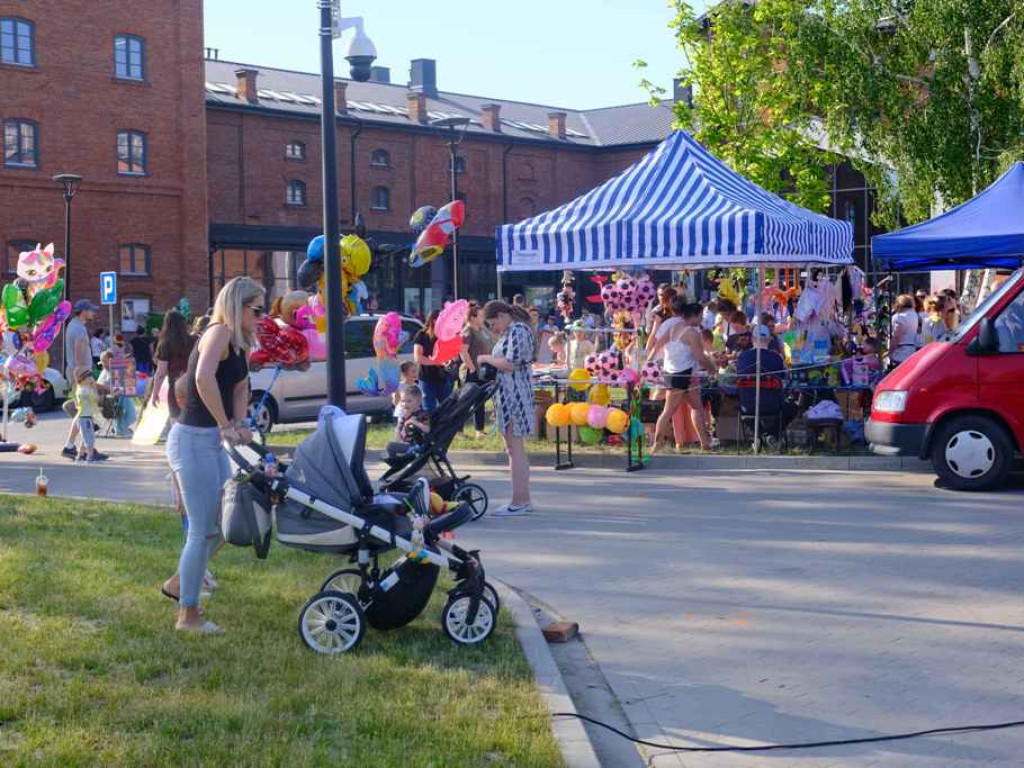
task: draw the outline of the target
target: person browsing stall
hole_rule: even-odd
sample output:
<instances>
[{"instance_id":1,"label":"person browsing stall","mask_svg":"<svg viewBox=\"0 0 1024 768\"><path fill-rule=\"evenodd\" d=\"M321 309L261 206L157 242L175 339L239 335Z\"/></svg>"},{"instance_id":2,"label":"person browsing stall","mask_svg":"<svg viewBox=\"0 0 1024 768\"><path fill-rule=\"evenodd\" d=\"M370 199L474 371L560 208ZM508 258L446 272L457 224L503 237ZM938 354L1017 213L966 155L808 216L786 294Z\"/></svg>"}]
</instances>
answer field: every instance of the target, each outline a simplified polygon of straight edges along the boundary
<instances>
[{"instance_id":1,"label":"person browsing stall","mask_svg":"<svg viewBox=\"0 0 1024 768\"><path fill-rule=\"evenodd\" d=\"M185 397L179 420L171 429L167 444L167 456L181 492L188 519L188 531L180 558L178 574L164 583L162 593L179 602L176 630L218 633L221 629L200 612L199 595L209 557L220 543L219 522L222 485L230 476L230 464L222 443L246 444L252 441L252 433L243 425L250 396L247 356L255 341L255 331L265 311L263 288L249 277L238 277L229 281L217 296L211 321L190 356L184 384Z\"/></svg>"},{"instance_id":2,"label":"person browsing stall","mask_svg":"<svg viewBox=\"0 0 1024 768\"><path fill-rule=\"evenodd\" d=\"M656 425L652 453L657 451L670 437L674 414L684 400L688 402L692 411L692 422L698 433L702 449L708 451L711 447L711 440L704 415L697 370L699 366L712 373L716 370L715 364L705 353L699 327L702 309L700 305L687 303L683 297L678 296L672 301L673 317L662 323L657 333L652 355L663 354L663 369L666 388L665 405Z\"/></svg>"},{"instance_id":3,"label":"person browsing stall","mask_svg":"<svg viewBox=\"0 0 1024 768\"><path fill-rule=\"evenodd\" d=\"M523 309L498 301L490 301L484 308L484 318L490 329L499 339L491 354L479 356L478 363L492 365L497 371L497 388L495 398L495 417L498 429L504 440L509 460L512 485L512 501L492 514L497 517L524 516L533 511L530 493L530 468L524 439L533 432L534 424L534 395L531 369L535 344L529 326L529 316Z\"/></svg>"},{"instance_id":4,"label":"person browsing stall","mask_svg":"<svg viewBox=\"0 0 1024 768\"><path fill-rule=\"evenodd\" d=\"M435 363L430 358L434 353L437 340L435 325L440 314L439 310L434 310L428 315L424 326L415 336L413 340L414 361L420 366L420 378L425 407L428 412L433 412L437 407L451 393L452 381L447 372L445 363Z\"/></svg>"}]
</instances>

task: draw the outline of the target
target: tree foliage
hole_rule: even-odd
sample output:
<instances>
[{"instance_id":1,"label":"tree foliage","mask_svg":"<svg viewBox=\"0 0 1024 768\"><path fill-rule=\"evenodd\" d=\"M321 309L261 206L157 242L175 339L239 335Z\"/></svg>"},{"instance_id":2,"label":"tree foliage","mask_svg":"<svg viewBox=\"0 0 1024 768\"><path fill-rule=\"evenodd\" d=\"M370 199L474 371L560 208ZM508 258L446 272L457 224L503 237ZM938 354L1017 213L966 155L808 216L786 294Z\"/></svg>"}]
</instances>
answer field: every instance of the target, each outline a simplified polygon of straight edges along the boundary
<instances>
[{"instance_id":1,"label":"tree foliage","mask_svg":"<svg viewBox=\"0 0 1024 768\"><path fill-rule=\"evenodd\" d=\"M845 154L880 192L876 223L891 227L901 219L917 221L928 217L937 196L946 207L967 200L1024 153L1024 0L725 0L701 20L685 0L672 0L677 14L672 25L686 62L679 75L696 89L695 106L676 103L676 120L745 176L774 191L788 191L794 201L820 210L827 201L827 180L814 133L820 127L830 146Z\"/></svg>"}]
</instances>

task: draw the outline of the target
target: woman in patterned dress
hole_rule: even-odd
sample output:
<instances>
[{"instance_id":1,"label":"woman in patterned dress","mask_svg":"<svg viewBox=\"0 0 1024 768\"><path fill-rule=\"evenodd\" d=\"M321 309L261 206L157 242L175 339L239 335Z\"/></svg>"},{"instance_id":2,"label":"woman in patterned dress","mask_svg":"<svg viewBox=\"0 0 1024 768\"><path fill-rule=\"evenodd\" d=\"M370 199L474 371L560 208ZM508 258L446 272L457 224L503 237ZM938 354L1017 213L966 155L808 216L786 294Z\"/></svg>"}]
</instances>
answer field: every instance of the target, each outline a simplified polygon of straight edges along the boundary
<instances>
[{"instance_id":1,"label":"woman in patterned dress","mask_svg":"<svg viewBox=\"0 0 1024 768\"><path fill-rule=\"evenodd\" d=\"M535 341L529 325L530 317L524 309L499 301L489 301L483 311L485 322L494 336L500 337L491 354L478 356L478 363L491 365L497 370L495 402L495 419L504 440L509 460L512 485L512 502L492 513L498 517L524 516L533 511L530 496L530 469L525 446L525 437L533 432L535 412L531 366L534 360Z\"/></svg>"}]
</instances>

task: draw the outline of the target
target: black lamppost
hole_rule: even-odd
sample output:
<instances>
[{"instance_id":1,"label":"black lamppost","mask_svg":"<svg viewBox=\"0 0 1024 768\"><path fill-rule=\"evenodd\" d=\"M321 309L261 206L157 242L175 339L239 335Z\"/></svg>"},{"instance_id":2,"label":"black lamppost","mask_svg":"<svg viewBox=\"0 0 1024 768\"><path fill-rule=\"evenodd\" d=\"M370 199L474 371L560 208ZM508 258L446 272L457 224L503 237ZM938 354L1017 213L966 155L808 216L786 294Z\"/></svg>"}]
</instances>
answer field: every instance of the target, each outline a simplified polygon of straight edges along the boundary
<instances>
[{"instance_id":1,"label":"black lamppost","mask_svg":"<svg viewBox=\"0 0 1024 768\"><path fill-rule=\"evenodd\" d=\"M458 148L462 141L470 121L469 117L450 117L433 120L431 124L443 130L443 134L449 149L450 159L451 187L451 201L458 200ZM459 299L458 259L459 233L456 229L453 234L452 247L453 290L455 300Z\"/></svg>"},{"instance_id":2,"label":"black lamppost","mask_svg":"<svg viewBox=\"0 0 1024 768\"><path fill-rule=\"evenodd\" d=\"M320 15L320 34L322 88L321 123L322 142L324 265L326 281L327 358L328 398L331 404L341 408L345 407L347 390L345 356L344 323L344 303L340 251L336 132L336 114L334 92L333 40L341 35L342 30L353 28L357 31L345 57L349 62L353 79L364 82L369 79L371 63L377 58L373 45L363 32L361 18L342 18L340 14L340 0L318 0Z\"/></svg>"},{"instance_id":3,"label":"black lamppost","mask_svg":"<svg viewBox=\"0 0 1024 768\"><path fill-rule=\"evenodd\" d=\"M70 298L71 270L71 202L78 192L83 176L76 174L66 173L53 176L52 180L62 185L62 193L65 204L65 223L64 260L64 298Z\"/></svg>"}]
</instances>

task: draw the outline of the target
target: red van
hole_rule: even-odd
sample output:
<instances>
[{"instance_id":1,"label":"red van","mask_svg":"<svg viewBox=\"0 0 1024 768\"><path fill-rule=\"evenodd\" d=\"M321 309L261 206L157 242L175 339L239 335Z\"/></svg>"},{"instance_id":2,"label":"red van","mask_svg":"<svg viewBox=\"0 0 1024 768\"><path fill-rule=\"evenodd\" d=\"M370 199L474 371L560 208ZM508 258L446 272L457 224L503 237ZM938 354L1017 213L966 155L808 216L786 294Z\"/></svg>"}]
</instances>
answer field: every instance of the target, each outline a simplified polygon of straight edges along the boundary
<instances>
[{"instance_id":1,"label":"red van","mask_svg":"<svg viewBox=\"0 0 1024 768\"><path fill-rule=\"evenodd\" d=\"M877 388L865 434L874 452L886 455L914 455L931 460L938 475L950 487L961 490L983 490L1003 484L1024 446L1024 270L1019 270L1006 280L967 318L950 341L928 344L885 377Z\"/></svg>"}]
</instances>

